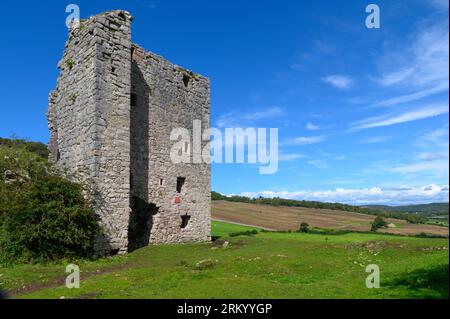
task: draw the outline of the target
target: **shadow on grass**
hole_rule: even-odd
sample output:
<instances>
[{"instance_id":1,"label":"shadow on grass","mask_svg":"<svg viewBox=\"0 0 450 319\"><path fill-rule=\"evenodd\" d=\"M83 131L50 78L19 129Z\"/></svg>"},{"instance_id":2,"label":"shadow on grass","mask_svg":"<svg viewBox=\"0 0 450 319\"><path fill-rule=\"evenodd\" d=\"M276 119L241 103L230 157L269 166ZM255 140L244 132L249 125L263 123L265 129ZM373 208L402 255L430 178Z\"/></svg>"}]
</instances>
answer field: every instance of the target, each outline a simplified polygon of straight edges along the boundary
<instances>
[{"instance_id":1,"label":"shadow on grass","mask_svg":"<svg viewBox=\"0 0 450 319\"><path fill-rule=\"evenodd\" d=\"M404 273L397 278L387 283L386 286L403 286L408 289L413 297L426 298L443 298L447 299L449 296L449 269L448 265L441 265L431 268L419 269L409 273Z\"/></svg>"}]
</instances>

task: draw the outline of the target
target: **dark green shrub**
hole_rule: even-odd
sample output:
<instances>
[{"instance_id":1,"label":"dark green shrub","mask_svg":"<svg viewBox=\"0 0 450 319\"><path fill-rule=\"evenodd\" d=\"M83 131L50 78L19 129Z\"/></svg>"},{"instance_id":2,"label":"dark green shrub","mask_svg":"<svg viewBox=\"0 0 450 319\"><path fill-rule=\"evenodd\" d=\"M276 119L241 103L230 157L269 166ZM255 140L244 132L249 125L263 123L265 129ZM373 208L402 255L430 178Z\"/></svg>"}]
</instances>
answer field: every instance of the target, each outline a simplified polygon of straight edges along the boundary
<instances>
[{"instance_id":1,"label":"dark green shrub","mask_svg":"<svg viewBox=\"0 0 450 319\"><path fill-rule=\"evenodd\" d=\"M387 227L387 223L381 216L377 216L372 223L371 227L371 231L376 231L381 228Z\"/></svg>"},{"instance_id":2,"label":"dark green shrub","mask_svg":"<svg viewBox=\"0 0 450 319\"><path fill-rule=\"evenodd\" d=\"M82 195L82 186L72 182L58 175L47 161L38 155L31 153L24 148L15 148L0 146L0 262L5 263L56 260L62 258L83 258L92 256L94 242L101 231L93 211Z\"/></svg>"},{"instance_id":3,"label":"dark green shrub","mask_svg":"<svg viewBox=\"0 0 450 319\"><path fill-rule=\"evenodd\" d=\"M300 225L299 231L303 233L307 233L309 232L309 228L310 228L308 223L304 222L303 221Z\"/></svg>"}]
</instances>

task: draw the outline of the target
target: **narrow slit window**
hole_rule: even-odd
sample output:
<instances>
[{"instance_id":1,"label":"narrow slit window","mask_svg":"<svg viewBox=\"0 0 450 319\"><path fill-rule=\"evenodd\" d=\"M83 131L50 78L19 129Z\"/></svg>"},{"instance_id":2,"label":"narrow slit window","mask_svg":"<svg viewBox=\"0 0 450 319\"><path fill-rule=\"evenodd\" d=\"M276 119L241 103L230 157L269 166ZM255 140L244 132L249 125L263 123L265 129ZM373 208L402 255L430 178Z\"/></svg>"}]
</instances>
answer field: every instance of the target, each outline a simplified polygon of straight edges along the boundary
<instances>
[{"instance_id":1,"label":"narrow slit window","mask_svg":"<svg viewBox=\"0 0 450 319\"><path fill-rule=\"evenodd\" d=\"M191 216L190 216L186 214L187 215L182 215L181 218L182 219L181 223L180 228L186 228L189 222Z\"/></svg>"},{"instance_id":2,"label":"narrow slit window","mask_svg":"<svg viewBox=\"0 0 450 319\"><path fill-rule=\"evenodd\" d=\"M187 88L189 84L191 77L186 74L184 74L183 77L183 82L185 87Z\"/></svg>"},{"instance_id":3,"label":"narrow slit window","mask_svg":"<svg viewBox=\"0 0 450 319\"><path fill-rule=\"evenodd\" d=\"M181 193L181 191L186 179L185 177L177 177L177 182L176 191L179 193Z\"/></svg>"},{"instance_id":4,"label":"narrow slit window","mask_svg":"<svg viewBox=\"0 0 450 319\"><path fill-rule=\"evenodd\" d=\"M137 102L137 98L136 94L134 94L132 93L130 98L130 102L131 106L136 106Z\"/></svg>"},{"instance_id":5,"label":"narrow slit window","mask_svg":"<svg viewBox=\"0 0 450 319\"><path fill-rule=\"evenodd\" d=\"M159 185L163 185L163 179L160 179Z\"/></svg>"}]
</instances>

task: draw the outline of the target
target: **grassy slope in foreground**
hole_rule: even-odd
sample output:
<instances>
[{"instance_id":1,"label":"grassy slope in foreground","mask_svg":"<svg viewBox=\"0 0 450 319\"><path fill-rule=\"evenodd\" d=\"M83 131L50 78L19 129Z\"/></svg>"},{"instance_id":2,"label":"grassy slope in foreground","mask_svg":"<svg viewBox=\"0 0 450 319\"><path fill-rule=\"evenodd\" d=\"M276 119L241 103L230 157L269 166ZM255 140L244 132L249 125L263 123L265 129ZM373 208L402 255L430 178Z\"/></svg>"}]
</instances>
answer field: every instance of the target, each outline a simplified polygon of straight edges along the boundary
<instances>
[{"instance_id":1,"label":"grassy slope in foreground","mask_svg":"<svg viewBox=\"0 0 450 319\"><path fill-rule=\"evenodd\" d=\"M218 200L212 202L212 217L221 220L279 230L298 230L299 226L302 222L308 223L311 227L328 228L339 230L364 231L370 231L371 224L376 216L345 211L297 207L275 206L258 204L224 201ZM396 234L412 235L423 233L448 236L449 228L440 226L421 224L411 224L403 220L388 218L387 221L395 225L395 228L380 229L379 232L384 232Z\"/></svg>"},{"instance_id":2,"label":"grassy slope in foreground","mask_svg":"<svg viewBox=\"0 0 450 319\"><path fill-rule=\"evenodd\" d=\"M136 251L124 257L111 257L92 262L79 262L82 273L81 289L68 289L64 287L65 265L20 265L8 268L0 268L0 281L9 291L25 286L25 290L18 289L13 297L32 298L57 298L64 297L99 298L439 298L448 297L448 239L409 238L377 234L351 234L330 236L295 233L260 233L254 236L228 237L228 233L252 229L248 227L213 221L213 235L230 241L230 246L225 249L220 246L214 249L211 243L150 246ZM365 288L366 264L379 264L381 271L381 289L369 289ZM203 268L195 266L201 260L210 260Z\"/></svg>"}]
</instances>

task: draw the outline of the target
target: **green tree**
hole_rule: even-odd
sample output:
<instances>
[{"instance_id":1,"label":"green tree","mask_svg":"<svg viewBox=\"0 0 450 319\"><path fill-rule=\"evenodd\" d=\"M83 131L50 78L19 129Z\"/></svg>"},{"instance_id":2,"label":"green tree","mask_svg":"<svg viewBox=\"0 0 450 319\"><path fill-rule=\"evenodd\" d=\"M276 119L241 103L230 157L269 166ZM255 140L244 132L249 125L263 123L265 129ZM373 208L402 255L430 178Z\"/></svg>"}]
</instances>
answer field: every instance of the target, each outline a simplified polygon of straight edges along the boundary
<instances>
[{"instance_id":1,"label":"green tree","mask_svg":"<svg viewBox=\"0 0 450 319\"><path fill-rule=\"evenodd\" d=\"M0 145L0 263L7 263L52 260L63 258L70 258L89 257L93 255L93 245L100 232L100 227L93 210L83 196L83 189L81 185L70 181L61 176L45 158L34 152L28 151L23 145L17 146L10 146Z\"/></svg>"},{"instance_id":2,"label":"green tree","mask_svg":"<svg viewBox=\"0 0 450 319\"><path fill-rule=\"evenodd\" d=\"M375 231L374 232L381 228L387 227L387 223L381 216L377 216L372 223L371 227L371 231Z\"/></svg>"},{"instance_id":3,"label":"green tree","mask_svg":"<svg viewBox=\"0 0 450 319\"><path fill-rule=\"evenodd\" d=\"M299 231L303 233L308 233L310 228L309 224L305 222L303 222L300 224Z\"/></svg>"}]
</instances>

